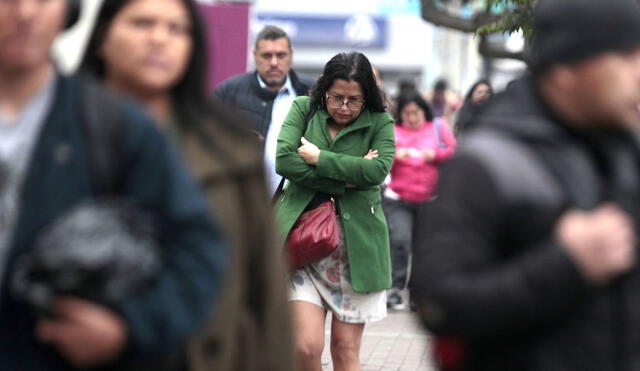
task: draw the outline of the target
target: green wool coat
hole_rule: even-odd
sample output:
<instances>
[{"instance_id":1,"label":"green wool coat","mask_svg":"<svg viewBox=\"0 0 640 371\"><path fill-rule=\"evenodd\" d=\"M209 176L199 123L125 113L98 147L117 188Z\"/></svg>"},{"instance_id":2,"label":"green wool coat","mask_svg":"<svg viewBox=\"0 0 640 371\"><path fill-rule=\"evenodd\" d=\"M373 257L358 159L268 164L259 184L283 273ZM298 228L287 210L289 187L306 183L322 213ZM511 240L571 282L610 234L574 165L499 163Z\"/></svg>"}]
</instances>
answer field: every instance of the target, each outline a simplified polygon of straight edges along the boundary
<instances>
[{"instance_id":1,"label":"green wool coat","mask_svg":"<svg viewBox=\"0 0 640 371\"><path fill-rule=\"evenodd\" d=\"M371 292L386 289L391 286L391 271L388 229L381 205L380 185L389 173L395 154L393 119L386 113L376 113L364 110L354 122L339 132L335 139L331 139L327 122L330 117L325 109L319 108L309 122L304 137L321 149L317 166L308 165L297 154L304 125L304 120L310 105L310 97L297 97L294 102L284 122L278 138L276 158L276 172L290 181L276 204L276 213L283 242L293 225L317 192L335 195L344 230L349 263L352 288L358 292ZM379 157L369 160L362 158L370 149L378 150ZM347 188L346 184L353 184L356 188Z\"/></svg>"}]
</instances>

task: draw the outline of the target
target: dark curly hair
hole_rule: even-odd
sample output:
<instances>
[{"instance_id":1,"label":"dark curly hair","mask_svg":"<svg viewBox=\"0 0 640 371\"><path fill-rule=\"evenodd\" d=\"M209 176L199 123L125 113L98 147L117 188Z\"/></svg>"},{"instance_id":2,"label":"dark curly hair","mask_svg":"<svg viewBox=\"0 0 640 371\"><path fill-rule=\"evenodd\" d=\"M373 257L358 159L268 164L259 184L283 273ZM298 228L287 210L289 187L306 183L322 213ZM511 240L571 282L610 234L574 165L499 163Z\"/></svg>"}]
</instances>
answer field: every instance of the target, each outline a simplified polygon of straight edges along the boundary
<instances>
[{"instance_id":1,"label":"dark curly hair","mask_svg":"<svg viewBox=\"0 0 640 371\"><path fill-rule=\"evenodd\" d=\"M364 109L374 112L385 112L386 108L382 94L376 83L371 64L364 54L357 52L350 52L336 54L326 65L322 74L310 91L310 95L313 101L317 103L326 110L325 94L333 84L335 80L340 79L348 81L356 81L360 86L364 95Z\"/></svg>"}]
</instances>

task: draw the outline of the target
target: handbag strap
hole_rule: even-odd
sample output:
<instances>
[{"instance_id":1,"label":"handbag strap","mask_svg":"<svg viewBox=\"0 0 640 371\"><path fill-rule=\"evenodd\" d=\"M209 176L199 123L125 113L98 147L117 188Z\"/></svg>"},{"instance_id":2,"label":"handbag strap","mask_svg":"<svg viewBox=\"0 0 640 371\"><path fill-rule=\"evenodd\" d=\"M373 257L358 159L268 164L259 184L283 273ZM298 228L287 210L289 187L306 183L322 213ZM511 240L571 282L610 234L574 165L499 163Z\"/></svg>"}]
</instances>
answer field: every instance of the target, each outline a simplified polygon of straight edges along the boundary
<instances>
[{"instance_id":1,"label":"handbag strap","mask_svg":"<svg viewBox=\"0 0 640 371\"><path fill-rule=\"evenodd\" d=\"M307 129L309 123L312 117L316 112L318 108L316 101L310 100L309 110L306 114L304 119L303 128L302 132L303 136ZM283 176L272 198L272 203L274 204L283 192L284 183L286 179Z\"/></svg>"}]
</instances>

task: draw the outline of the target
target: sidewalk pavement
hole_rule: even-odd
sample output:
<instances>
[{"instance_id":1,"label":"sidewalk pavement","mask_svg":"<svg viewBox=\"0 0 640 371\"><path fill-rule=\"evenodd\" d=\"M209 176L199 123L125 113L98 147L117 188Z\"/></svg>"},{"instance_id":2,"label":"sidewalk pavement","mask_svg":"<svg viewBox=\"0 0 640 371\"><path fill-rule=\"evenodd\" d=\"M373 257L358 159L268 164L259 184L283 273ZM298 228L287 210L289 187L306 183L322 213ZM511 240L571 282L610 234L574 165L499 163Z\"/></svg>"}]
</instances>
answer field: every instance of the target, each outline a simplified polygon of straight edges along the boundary
<instances>
[{"instance_id":1,"label":"sidewalk pavement","mask_svg":"<svg viewBox=\"0 0 640 371\"><path fill-rule=\"evenodd\" d=\"M361 355L362 371L435 371L430 357L429 346L429 337L413 313L407 310L397 311L389 310L389 314L383 321L366 324L362 342ZM325 346L322 358L323 370L332 371L329 347L331 315L327 315L326 325Z\"/></svg>"}]
</instances>

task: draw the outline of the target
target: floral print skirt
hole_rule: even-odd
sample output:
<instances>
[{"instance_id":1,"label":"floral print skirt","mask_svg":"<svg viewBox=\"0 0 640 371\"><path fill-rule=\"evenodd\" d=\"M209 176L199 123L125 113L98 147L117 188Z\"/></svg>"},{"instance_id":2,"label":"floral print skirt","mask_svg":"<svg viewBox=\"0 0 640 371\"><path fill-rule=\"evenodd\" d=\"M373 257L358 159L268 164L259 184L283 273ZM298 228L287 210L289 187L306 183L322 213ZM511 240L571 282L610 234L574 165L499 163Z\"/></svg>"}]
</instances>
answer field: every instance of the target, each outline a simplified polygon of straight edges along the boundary
<instances>
[{"instance_id":1,"label":"floral print skirt","mask_svg":"<svg viewBox=\"0 0 640 371\"><path fill-rule=\"evenodd\" d=\"M289 301L303 301L318 305L329 311L342 322L351 323L366 323L381 320L387 316L386 290L368 293L358 293L353 290L351 284L347 251L343 237L341 245L330 255L316 262L307 265L292 274Z\"/></svg>"}]
</instances>

